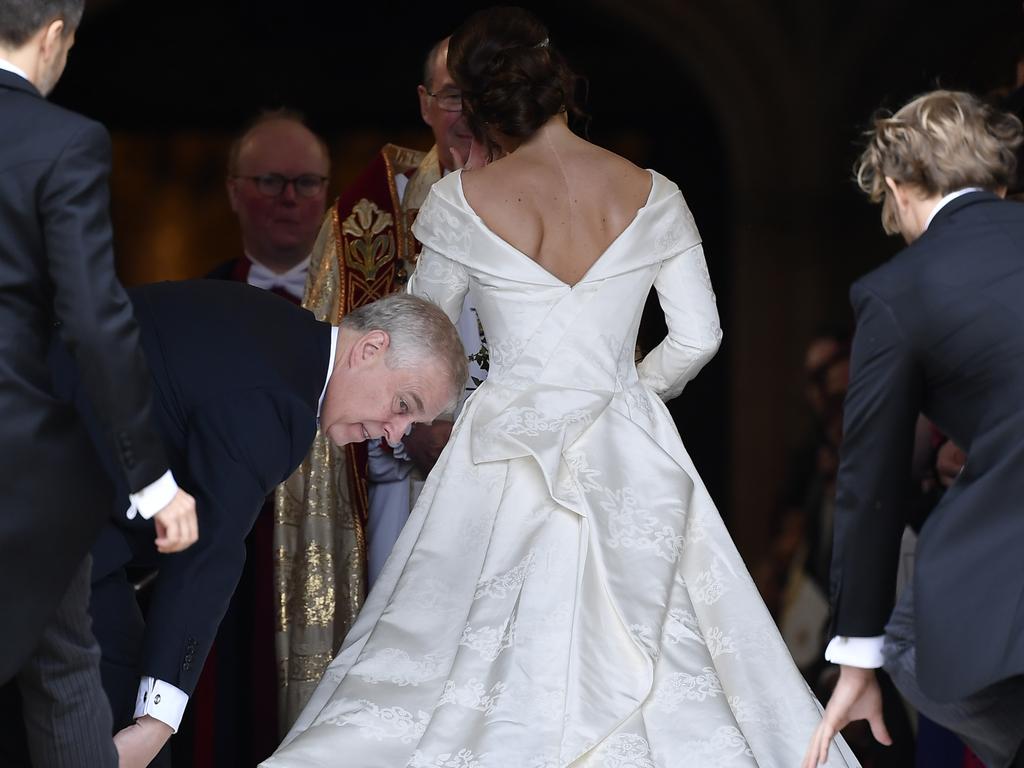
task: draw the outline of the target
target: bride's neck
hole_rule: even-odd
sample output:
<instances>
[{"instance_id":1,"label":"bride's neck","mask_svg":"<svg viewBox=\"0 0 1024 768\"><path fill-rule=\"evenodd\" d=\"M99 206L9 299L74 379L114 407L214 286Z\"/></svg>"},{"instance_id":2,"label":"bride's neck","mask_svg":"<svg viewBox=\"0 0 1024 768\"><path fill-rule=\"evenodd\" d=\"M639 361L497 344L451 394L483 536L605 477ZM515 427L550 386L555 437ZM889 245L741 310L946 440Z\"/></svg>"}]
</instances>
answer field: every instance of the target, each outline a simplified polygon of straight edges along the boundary
<instances>
[{"instance_id":1,"label":"bride's neck","mask_svg":"<svg viewBox=\"0 0 1024 768\"><path fill-rule=\"evenodd\" d=\"M568 127L567 117L563 112L552 117L528 138L521 142L512 152L524 155L540 152L551 151L551 147L560 147L567 143L578 139Z\"/></svg>"}]
</instances>

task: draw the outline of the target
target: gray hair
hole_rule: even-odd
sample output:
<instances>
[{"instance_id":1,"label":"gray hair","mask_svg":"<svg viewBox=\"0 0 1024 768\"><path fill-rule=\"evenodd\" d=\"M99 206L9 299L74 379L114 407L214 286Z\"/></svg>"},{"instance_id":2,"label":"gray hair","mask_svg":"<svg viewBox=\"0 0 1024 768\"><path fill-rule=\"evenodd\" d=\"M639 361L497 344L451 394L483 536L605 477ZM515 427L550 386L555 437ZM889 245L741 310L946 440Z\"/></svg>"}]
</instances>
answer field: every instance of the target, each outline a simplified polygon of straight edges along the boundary
<instances>
[{"instance_id":1,"label":"gray hair","mask_svg":"<svg viewBox=\"0 0 1024 768\"><path fill-rule=\"evenodd\" d=\"M76 29L80 23L84 8L84 0L0 0L0 43L16 49L23 45L42 28L59 19L65 22L64 36Z\"/></svg>"},{"instance_id":2,"label":"gray hair","mask_svg":"<svg viewBox=\"0 0 1024 768\"><path fill-rule=\"evenodd\" d=\"M399 292L347 313L340 321L340 326L363 333L379 329L390 336L390 346L385 362L390 369L409 369L432 363L441 367L447 373L452 405L457 402L468 378L468 364L463 345L456 328L445 313L436 305L425 299Z\"/></svg>"}]
</instances>

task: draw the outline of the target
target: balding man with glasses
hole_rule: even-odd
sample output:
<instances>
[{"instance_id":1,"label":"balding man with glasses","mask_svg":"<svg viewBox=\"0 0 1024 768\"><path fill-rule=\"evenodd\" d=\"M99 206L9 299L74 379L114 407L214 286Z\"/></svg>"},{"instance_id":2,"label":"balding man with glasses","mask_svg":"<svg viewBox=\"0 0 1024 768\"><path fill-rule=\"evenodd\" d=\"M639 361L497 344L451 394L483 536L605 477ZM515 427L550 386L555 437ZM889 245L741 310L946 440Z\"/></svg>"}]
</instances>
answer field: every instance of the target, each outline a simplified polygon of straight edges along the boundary
<instances>
[{"instance_id":1,"label":"balding man with glasses","mask_svg":"<svg viewBox=\"0 0 1024 768\"><path fill-rule=\"evenodd\" d=\"M272 291L296 303L301 302L312 249L324 214L330 162L328 149L322 139L308 128L300 114L285 109L263 113L252 122L233 144L229 153L227 191L232 209L238 217L242 238L243 254L218 266L207 277L234 280Z\"/></svg>"}]
</instances>

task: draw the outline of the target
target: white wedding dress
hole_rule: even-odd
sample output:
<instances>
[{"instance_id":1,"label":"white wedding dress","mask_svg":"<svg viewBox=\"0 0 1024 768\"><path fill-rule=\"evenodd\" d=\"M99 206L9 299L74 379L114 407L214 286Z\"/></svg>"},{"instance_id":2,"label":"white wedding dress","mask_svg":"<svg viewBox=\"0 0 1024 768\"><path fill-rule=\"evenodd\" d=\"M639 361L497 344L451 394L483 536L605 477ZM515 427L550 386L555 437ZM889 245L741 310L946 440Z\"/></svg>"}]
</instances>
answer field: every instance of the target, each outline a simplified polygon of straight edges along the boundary
<instances>
[{"instance_id":1,"label":"white wedding dress","mask_svg":"<svg viewBox=\"0 0 1024 768\"><path fill-rule=\"evenodd\" d=\"M456 172L435 185L414 226L424 248L409 290L436 301L454 321L468 291L472 293L490 344L490 376L469 399L446 447L360 616L301 716L266 768L349 766L361 768L661 768L727 766L798 767L821 711L794 665L683 445L662 399L674 397L712 356L722 338L712 289L695 224L676 185L656 173L648 202L578 284L570 287L490 231L467 204ZM665 312L669 336L637 366L634 345L645 300L653 283ZM858 765L843 744L836 743L828 765Z\"/></svg>"}]
</instances>

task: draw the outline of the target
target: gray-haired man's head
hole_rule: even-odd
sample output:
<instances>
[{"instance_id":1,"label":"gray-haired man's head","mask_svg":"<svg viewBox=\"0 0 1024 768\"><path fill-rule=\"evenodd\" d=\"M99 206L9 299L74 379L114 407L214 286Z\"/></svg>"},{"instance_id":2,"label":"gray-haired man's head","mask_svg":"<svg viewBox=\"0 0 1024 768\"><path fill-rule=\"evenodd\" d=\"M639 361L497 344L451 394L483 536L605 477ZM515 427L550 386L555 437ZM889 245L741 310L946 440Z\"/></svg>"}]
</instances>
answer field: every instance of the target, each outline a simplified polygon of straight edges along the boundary
<instances>
[{"instance_id":1,"label":"gray-haired man's head","mask_svg":"<svg viewBox=\"0 0 1024 768\"><path fill-rule=\"evenodd\" d=\"M443 311L429 301L404 294L396 294L349 313L341 321L334 368L321 411L321 429L336 445L383 437L391 443L397 443L411 423L431 421L452 408L463 389L468 375L466 357L458 332Z\"/></svg>"}]
</instances>

